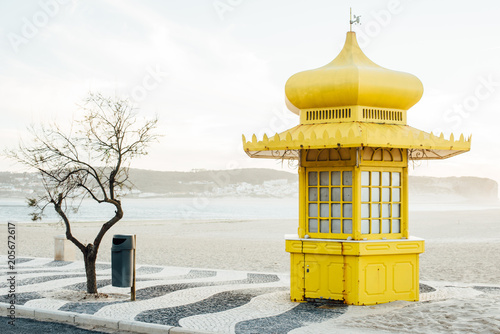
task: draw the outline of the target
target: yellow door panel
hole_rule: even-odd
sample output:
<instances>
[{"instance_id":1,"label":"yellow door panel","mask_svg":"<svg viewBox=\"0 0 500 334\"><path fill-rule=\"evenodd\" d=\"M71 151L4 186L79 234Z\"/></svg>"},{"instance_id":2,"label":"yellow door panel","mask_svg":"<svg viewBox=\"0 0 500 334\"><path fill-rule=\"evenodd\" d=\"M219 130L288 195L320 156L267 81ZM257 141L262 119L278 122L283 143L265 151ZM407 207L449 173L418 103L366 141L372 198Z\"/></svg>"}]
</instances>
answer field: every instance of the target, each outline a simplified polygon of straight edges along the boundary
<instances>
[{"instance_id":1,"label":"yellow door panel","mask_svg":"<svg viewBox=\"0 0 500 334\"><path fill-rule=\"evenodd\" d=\"M365 268L365 280L366 284L365 287L365 291L367 295L375 295L382 294L386 291L387 287L387 267L382 263L374 263L368 264Z\"/></svg>"}]
</instances>

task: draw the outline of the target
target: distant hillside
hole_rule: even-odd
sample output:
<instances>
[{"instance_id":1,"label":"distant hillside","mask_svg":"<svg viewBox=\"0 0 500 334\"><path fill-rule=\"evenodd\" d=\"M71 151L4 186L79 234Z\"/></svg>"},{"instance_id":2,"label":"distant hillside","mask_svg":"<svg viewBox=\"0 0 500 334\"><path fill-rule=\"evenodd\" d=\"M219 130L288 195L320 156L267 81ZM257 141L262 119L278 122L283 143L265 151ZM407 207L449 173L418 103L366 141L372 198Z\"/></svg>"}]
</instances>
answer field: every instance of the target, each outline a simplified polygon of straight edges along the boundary
<instances>
[{"instance_id":1,"label":"distant hillside","mask_svg":"<svg viewBox=\"0 0 500 334\"><path fill-rule=\"evenodd\" d=\"M130 180L134 184L135 188L143 194L164 194L168 196L197 196L200 194L218 196L229 196L241 194L252 196L286 196L295 193L298 185L298 178L296 174L288 172L269 169L246 169L224 170L199 170L188 172L151 171L147 170L132 169L130 172Z\"/></svg>"},{"instance_id":2,"label":"distant hillside","mask_svg":"<svg viewBox=\"0 0 500 334\"><path fill-rule=\"evenodd\" d=\"M288 172L269 169L246 169L224 170L198 170L187 172L156 171L136 169L130 169L130 180L134 187L127 196L132 197L162 196L169 197L220 196L232 196L236 195L274 197L294 196L297 192L298 186L298 178L296 174ZM0 198L7 198L17 197L24 198L35 192L42 190L38 174L32 173L20 173L0 172Z\"/></svg>"},{"instance_id":3,"label":"distant hillside","mask_svg":"<svg viewBox=\"0 0 500 334\"><path fill-rule=\"evenodd\" d=\"M209 171L211 170L197 170L189 172L173 172L130 169L130 180L136 187L126 196L131 197L194 197L198 196L215 197L251 196L260 197L298 197L298 177L296 173L267 169L242 169ZM445 178L410 176L409 181L410 202L489 202L498 201L498 183L490 179L473 177L449 177ZM24 198L36 191L41 190L38 175L30 173L16 173L0 172L0 198Z\"/></svg>"},{"instance_id":4,"label":"distant hillside","mask_svg":"<svg viewBox=\"0 0 500 334\"><path fill-rule=\"evenodd\" d=\"M464 201L475 202L494 202L498 201L498 182L487 178L471 177L435 177L409 176L409 185L410 201L417 202L428 202L432 201L449 202L460 202Z\"/></svg>"}]
</instances>

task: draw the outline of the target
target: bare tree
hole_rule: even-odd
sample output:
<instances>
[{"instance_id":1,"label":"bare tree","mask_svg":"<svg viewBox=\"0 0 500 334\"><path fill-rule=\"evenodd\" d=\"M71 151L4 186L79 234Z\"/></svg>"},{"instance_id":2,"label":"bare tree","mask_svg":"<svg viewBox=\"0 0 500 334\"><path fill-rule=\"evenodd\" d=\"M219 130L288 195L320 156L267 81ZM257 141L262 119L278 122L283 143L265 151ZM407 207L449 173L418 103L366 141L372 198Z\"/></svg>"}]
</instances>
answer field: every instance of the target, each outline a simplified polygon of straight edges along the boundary
<instances>
[{"instance_id":1,"label":"bare tree","mask_svg":"<svg viewBox=\"0 0 500 334\"><path fill-rule=\"evenodd\" d=\"M22 142L17 150L8 151L8 156L33 169L37 170L40 174L44 189L44 193L28 200L28 204L33 208L32 219L37 220L41 218L45 209L52 206L60 217L66 228L66 236L83 254L85 264L88 293L97 293L95 264L99 247L106 232L122 218L124 213L120 199L123 189L129 188L128 175L129 165L133 158L147 154L146 148L159 137L155 132L158 118L139 121L130 101L108 98L101 95L90 93L82 107L84 114L83 119L73 122L69 131L65 131L55 123L48 126L33 126L29 128L32 139L29 144ZM77 208L86 197L102 204L114 206L114 215L103 224L92 243L84 244L71 233L71 223L68 217L68 211Z\"/></svg>"}]
</instances>

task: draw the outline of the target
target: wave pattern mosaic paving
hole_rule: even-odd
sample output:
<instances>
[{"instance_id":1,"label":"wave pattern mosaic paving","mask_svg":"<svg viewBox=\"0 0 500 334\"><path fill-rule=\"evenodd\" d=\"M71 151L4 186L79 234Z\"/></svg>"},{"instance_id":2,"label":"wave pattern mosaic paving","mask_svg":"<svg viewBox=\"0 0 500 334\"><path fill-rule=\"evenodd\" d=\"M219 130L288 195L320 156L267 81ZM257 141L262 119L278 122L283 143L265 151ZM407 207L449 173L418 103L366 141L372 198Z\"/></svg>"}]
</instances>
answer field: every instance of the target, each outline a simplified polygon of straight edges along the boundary
<instances>
[{"instance_id":1,"label":"wave pattern mosaic paving","mask_svg":"<svg viewBox=\"0 0 500 334\"><path fill-rule=\"evenodd\" d=\"M342 319L352 318L353 310L361 310L363 306L352 306L324 301L305 303L294 303L289 300L289 276L285 274L253 273L238 271L198 269L174 267L164 267L144 265L137 267L137 301L130 302L129 288L119 288L111 286L111 266L106 263L97 263L97 277L99 292L108 295L102 298L83 298L86 280L83 262L66 262L37 258L24 258L18 260L16 289L17 295L16 304L40 309L82 313L117 320L130 320L219 333L312 333L325 331L332 326L339 328L346 324ZM436 287L433 283L420 284L420 290L424 300L431 301L433 295L441 295L451 287L443 285ZM498 294L499 287L472 286L468 288L476 294ZM0 302L8 302L6 293L6 278L1 276L0 291ZM4 276L7 271L6 256L0 256L0 275ZM392 307L399 308L410 306L406 304Z\"/></svg>"}]
</instances>

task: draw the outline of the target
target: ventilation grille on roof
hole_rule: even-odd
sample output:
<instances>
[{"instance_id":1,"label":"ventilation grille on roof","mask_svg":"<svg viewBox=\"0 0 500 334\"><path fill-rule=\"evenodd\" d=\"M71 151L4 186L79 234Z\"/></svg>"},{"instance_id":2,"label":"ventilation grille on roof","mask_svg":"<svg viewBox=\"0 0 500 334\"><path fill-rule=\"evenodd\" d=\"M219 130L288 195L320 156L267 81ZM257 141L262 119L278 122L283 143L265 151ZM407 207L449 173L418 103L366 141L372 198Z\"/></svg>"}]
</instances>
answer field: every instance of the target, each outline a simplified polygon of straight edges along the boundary
<instances>
[{"instance_id":1,"label":"ventilation grille on roof","mask_svg":"<svg viewBox=\"0 0 500 334\"><path fill-rule=\"evenodd\" d=\"M345 108L343 109L333 109L315 110L307 111L306 114L306 120L308 121L321 120L344 119L352 118L351 117L351 109L349 108Z\"/></svg>"},{"instance_id":2,"label":"ventilation grille on roof","mask_svg":"<svg viewBox=\"0 0 500 334\"><path fill-rule=\"evenodd\" d=\"M403 113L400 111L383 110L375 109L363 109L363 119L375 120L392 121L403 121Z\"/></svg>"}]
</instances>

